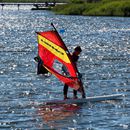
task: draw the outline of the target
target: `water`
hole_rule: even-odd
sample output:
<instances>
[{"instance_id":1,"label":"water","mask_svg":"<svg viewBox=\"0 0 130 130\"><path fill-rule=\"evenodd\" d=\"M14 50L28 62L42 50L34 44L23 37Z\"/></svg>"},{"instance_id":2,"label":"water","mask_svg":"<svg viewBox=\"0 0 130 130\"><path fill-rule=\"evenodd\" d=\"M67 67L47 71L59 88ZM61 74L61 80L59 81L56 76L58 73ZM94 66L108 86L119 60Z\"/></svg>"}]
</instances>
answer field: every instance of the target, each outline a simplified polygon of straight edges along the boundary
<instances>
[{"instance_id":1,"label":"water","mask_svg":"<svg viewBox=\"0 0 130 130\"><path fill-rule=\"evenodd\" d=\"M56 15L48 11L30 11L29 8L18 10L7 7L2 11L0 11L0 58L1 62L0 67L0 130L35 130L42 129L77 130L130 130L130 98L129 94L130 90L130 23L130 18L114 17L95 17L73 16ZM51 21L54 23L58 30L63 29L66 31L61 36L71 52L76 45L80 45L82 47L83 51L80 57L78 67L83 76L83 80L87 96L121 93L128 95L121 101L117 101L93 103L84 104L83 106L70 106L73 110L68 110L69 106L53 106L54 111L46 110L43 102L49 99L62 99L63 97L62 93L63 85L56 78L52 76L48 78L36 75L36 65L33 59L37 54L37 44L36 31L42 31L52 29L50 25ZM69 96L72 96L72 91L70 88L69 92Z\"/></svg>"}]
</instances>

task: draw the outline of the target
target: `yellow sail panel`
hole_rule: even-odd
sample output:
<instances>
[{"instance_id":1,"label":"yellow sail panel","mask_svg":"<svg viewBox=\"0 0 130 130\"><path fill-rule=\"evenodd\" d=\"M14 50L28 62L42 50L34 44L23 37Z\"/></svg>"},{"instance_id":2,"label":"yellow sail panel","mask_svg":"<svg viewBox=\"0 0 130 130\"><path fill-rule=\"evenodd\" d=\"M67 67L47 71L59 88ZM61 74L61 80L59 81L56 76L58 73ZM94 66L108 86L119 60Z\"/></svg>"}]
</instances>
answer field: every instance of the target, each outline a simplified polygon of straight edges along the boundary
<instances>
[{"instance_id":1,"label":"yellow sail panel","mask_svg":"<svg viewBox=\"0 0 130 130\"><path fill-rule=\"evenodd\" d=\"M40 45L41 45L48 50L53 54L59 58L60 59L67 63L71 63L70 60L67 55L64 49L63 49L59 46L50 41L44 37L38 34L38 41Z\"/></svg>"}]
</instances>

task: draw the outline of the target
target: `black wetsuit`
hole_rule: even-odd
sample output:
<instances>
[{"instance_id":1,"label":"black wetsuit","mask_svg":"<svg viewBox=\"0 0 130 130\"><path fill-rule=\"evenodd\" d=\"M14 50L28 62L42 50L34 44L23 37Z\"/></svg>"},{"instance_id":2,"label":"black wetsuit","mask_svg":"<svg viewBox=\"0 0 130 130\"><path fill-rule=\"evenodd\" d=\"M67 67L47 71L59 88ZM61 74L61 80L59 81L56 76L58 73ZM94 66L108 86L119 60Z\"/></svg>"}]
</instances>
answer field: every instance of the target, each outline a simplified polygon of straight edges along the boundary
<instances>
[{"instance_id":1,"label":"black wetsuit","mask_svg":"<svg viewBox=\"0 0 130 130\"><path fill-rule=\"evenodd\" d=\"M80 56L78 56L73 53L72 55L72 59L75 64L76 64L77 60L78 62L79 57ZM69 85L65 84L63 90L63 94L67 96L68 90L68 86ZM73 93L76 98L77 95L77 91L75 90L73 90Z\"/></svg>"},{"instance_id":2,"label":"black wetsuit","mask_svg":"<svg viewBox=\"0 0 130 130\"><path fill-rule=\"evenodd\" d=\"M43 63L41 59L39 58L41 57L36 57L34 58L37 63L38 61L37 70L37 74L45 74L49 72L47 70L44 66L43 68Z\"/></svg>"}]
</instances>

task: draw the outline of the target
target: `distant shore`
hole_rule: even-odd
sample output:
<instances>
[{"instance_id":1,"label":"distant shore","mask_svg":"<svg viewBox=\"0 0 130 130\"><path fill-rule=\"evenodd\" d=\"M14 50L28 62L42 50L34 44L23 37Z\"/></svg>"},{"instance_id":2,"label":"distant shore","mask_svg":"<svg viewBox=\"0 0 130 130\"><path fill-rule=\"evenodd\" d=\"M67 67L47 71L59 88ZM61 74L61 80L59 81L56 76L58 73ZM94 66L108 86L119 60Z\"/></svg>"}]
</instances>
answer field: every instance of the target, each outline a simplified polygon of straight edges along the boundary
<instances>
[{"instance_id":1,"label":"distant shore","mask_svg":"<svg viewBox=\"0 0 130 130\"><path fill-rule=\"evenodd\" d=\"M52 2L60 2L60 3L64 2L69 4L60 5L56 6L53 8L51 8L52 11L56 13L54 14L69 15L76 15L93 16L117 16L130 17L130 0L48 0L50 1L46 0L2 0L2 2L17 3L35 3Z\"/></svg>"},{"instance_id":2,"label":"distant shore","mask_svg":"<svg viewBox=\"0 0 130 130\"><path fill-rule=\"evenodd\" d=\"M71 2L65 5L62 5L54 7L52 10L53 11L57 14L68 15L77 15L94 16L120 16L129 17L130 15L130 0L101 0L97 2L93 2L89 3L82 1L84 0L70 0Z\"/></svg>"},{"instance_id":3,"label":"distant shore","mask_svg":"<svg viewBox=\"0 0 130 130\"><path fill-rule=\"evenodd\" d=\"M50 2L60 2L58 3L62 2L60 3L64 2L68 2L70 0L2 0L1 3L3 2L12 3L37 3Z\"/></svg>"}]
</instances>

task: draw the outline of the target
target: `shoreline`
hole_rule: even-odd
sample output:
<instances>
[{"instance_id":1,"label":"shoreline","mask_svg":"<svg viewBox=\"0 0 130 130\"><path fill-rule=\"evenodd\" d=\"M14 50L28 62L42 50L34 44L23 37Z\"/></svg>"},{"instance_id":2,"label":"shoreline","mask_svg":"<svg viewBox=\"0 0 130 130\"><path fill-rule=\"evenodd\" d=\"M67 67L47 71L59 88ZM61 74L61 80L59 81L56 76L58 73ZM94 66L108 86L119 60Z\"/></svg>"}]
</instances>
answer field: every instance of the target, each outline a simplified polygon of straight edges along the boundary
<instances>
[{"instance_id":1,"label":"shoreline","mask_svg":"<svg viewBox=\"0 0 130 130\"><path fill-rule=\"evenodd\" d=\"M57 6L52 9L51 9L55 14L64 15L72 15L89 16L111 16L126 17L130 17L130 1L128 0L102 0L99 2L94 3L90 3L84 2L78 3L81 0L77 0L79 1L77 3L75 2L69 3L65 5L63 5Z\"/></svg>"},{"instance_id":2,"label":"shoreline","mask_svg":"<svg viewBox=\"0 0 130 130\"><path fill-rule=\"evenodd\" d=\"M41 8L39 5L39 8L32 8L32 10L49 10L55 13L55 14L62 15L71 15L88 16L100 16L117 17L130 17L130 0L97 0L97 2L85 2L85 0L60 0L61 3L62 1L62 3L66 1L67 3L62 5L62 4L54 6L52 7L54 8ZM3 0L2 2L3 4L8 2L9 3L19 3L17 2L24 3L31 3L36 2L35 0ZM43 4L46 0L37 0L37 2L37 4L42 1ZM54 0L50 1L48 2L54 2ZM55 2L58 2L59 0L55 0ZM5 6L3 5L1 4L1 6Z\"/></svg>"}]
</instances>

